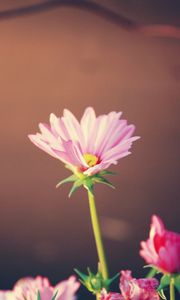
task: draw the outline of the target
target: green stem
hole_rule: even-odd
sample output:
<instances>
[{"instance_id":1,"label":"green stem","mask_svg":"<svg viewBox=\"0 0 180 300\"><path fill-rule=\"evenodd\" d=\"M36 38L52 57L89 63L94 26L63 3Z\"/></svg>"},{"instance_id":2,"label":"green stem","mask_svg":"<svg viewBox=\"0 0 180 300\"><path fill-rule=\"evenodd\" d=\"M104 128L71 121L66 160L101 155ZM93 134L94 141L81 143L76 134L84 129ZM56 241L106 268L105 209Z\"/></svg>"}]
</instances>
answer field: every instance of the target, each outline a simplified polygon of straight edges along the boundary
<instances>
[{"instance_id":1,"label":"green stem","mask_svg":"<svg viewBox=\"0 0 180 300\"><path fill-rule=\"evenodd\" d=\"M96 295L96 300L99 300L100 299L99 294L98 292Z\"/></svg>"},{"instance_id":2,"label":"green stem","mask_svg":"<svg viewBox=\"0 0 180 300\"><path fill-rule=\"evenodd\" d=\"M100 267L101 272L104 279L108 279L108 272L107 265L104 248L103 245L102 237L100 229L100 226L97 214L95 202L94 196L88 191L89 202L91 218L94 235L99 259ZM98 300L98 295L97 298Z\"/></svg>"},{"instance_id":3,"label":"green stem","mask_svg":"<svg viewBox=\"0 0 180 300\"><path fill-rule=\"evenodd\" d=\"M170 285L170 300L175 300L175 295L174 282L174 278L171 278Z\"/></svg>"}]
</instances>

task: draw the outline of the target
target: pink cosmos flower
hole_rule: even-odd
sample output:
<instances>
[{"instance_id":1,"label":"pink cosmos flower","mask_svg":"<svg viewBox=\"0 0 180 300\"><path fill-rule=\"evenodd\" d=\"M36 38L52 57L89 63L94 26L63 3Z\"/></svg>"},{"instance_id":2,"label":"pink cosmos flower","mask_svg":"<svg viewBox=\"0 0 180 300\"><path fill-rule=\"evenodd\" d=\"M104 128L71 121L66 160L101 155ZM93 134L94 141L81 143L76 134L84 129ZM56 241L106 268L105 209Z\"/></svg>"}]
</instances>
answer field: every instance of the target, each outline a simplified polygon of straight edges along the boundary
<instances>
[{"instance_id":1,"label":"pink cosmos flower","mask_svg":"<svg viewBox=\"0 0 180 300\"><path fill-rule=\"evenodd\" d=\"M127 125L127 121L123 119L120 119L122 112L110 112L109 114L96 117L94 109L89 106L85 111L79 123L75 117L69 110L65 109L62 117L58 118L53 114L50 115L50 125L40 123L39 126L41 133L37 133L36 135L29 135L30 140L37 146L52 156L58 159L67 165L74 172L81 172L87 175L93 175L107 168L112 164L116 164L118 160L130 154L130 149L133 142L139 138L138 136L132 137L135 129L135 125Z\"/></svg>"},{"instance_id":2,"label":"pink cosmos flower","mask_svg":"<svg viewBox=\"0 0 180 300\"><path fill-rule=\"evenodd\" d=\"M1 291L0 294L0 299L3 300L37 300L38 291L39 291L41 300L52 300L53 296L57 293L55 300L74 300L75 298L75 294L80 285L76 280L77 279L73 276L69 277L70 278L59 283L56 286L52 287L48 279L40 276L35 277L37 278L33 278L27 277L28 278L23 278L16 283L12 291L5 292Z\"/></svg>"},{"instance_id":3,"label":"pink cosmos flower","mask_svg":"<svg viewBox=\"0 0 180 300\"><path fill-rule=\"evenodd\" d=\"M120 286L121 294L115 293L106 293L104 290L102 293L101 300L159 300L158 292L154 289L158 286L158 282L157 280L153 278L147 279L136 279L131 276L131 271L127 270L125 271L121 271L120 284Z\"/></svg>"},{"instance_id":4,"label":"pink cosmos flower","mask_svg":"<svg viewBox=\"0 0 180 300\"><path fill-rule=\"evenodd\" d=\"M180 272L180 235L176 233L166 230L162 221L158 216L154 215L153 214L150 231L149 238L146 242L142 240L141 245L142 249L140 251L140 255L144 258L147 263L152 265L160 270L165 273L173 273Z\"/></svg>"}]
</instances>

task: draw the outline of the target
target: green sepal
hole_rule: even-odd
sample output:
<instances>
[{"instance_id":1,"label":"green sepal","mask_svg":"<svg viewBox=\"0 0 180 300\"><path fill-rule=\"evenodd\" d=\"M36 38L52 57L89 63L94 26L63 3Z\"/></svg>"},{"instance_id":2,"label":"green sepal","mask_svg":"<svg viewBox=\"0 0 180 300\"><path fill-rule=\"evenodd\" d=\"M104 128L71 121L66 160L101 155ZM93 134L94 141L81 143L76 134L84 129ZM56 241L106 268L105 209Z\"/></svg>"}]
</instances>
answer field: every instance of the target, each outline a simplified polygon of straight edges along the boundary
<instances>
[{"instance_id":1,"label":"green sepal","mask_svg":"<svg viewBox=\"0 0 180 300\"><path fill-rule=\"evenodd\" d=\"M56 186L56 188L60 187L61 185L66 183L73 182L77 180L77 176L76 175L72 175L59 182Z\"/></svg>"},{"instance_id":2,"label":"green sepal","mask_svg":"<svg viewBox=\"0 0 180 300\"><path fill-rule=\"evenodd\" d=\"M105 170L103 170L98 173L99 174L102 176L107 175L116 175L116 173L114 172L109 171Z\"/></svg>"},{"instance_id":3,"label":"green sepal","mask_svg":"<svg viewBox=\"0 0 180 300\"><path fill-rule=\"evenodd\" d=\"M39 289L37 295L37 300L41 300Z\"/></svg>"},{"instance_id":4,"label":"green sepal","mask_svg":"<svg viewBox=\"0 0 180 300\"><path fill-rule=\"evenodd\" d=\"M68 197L72 197L70 196L79 188L83 185L83 181L80 179L79 179L75 181L68 195Z\"/></svg>"},{"instance_id":5,"label":"green sepal","mask_svg":"<svg viewBox=\"0 0 180 300\"><path fill-rule=\"evenodd\" d=\"M101 183L107 185L112 188L115 189L115 188L112 183L107 180L107 179L102 176L98 175L100 174L95 174L97 175L94 175L93 179L94 183Z\"/></svg>"},{"instance_id":6,"label":"green sepal","mask_svg":"<svg viewBox=\"0 0 180 300\"><path fill-rule=\"evenodd\" d=\"M152 267L151 268L147 275L146 274L146 278L151 278L155 276L155 275L159 273L159 270L155 269L157 268ZM143 268L148 267L150 266L146 266Z\"/></svg>"},{"instance_id":7,"label":"green sepal","mask_svg":"<svg viewBox=\"0 0 180 300\"><path fill-rule=\"evenodd\" d=\"M164 289L165 289L169 286L172 279L174 280L174 285L175 287L178 291L180 294L180 274L164 274L161 279L160 282L160 284L157 290L158 290L159 293L160 291L160 295L163 295L164 293ZM163 299L165 299L164 297Z\"/></svg>"},{"instance_id":8,"label":"green sepal","mask_svg":"<svg viewBox=\"0 0 180 300\"><path fill-rule=\"evenodd\" d=\"M105 175L115 175L115 173L109 171L103 170L96 174L90 176L79 172L74 171L74 174L70 176L59 182L56 186L56 188L57 188L66 183L74 182L73 183L73 185L69 193L69 198L79 187L84 186L93 196L93 190L95 182L96 183L100 183L105 184L112 188L116 188L112 185L112 183L107 180L107 179L102 176ZM68 169L69 169L71 170L72 169L68 167Z\"/></svg>"},{"instance_id":9,"label":"green sepal","mask_svg":"<svg viewBox=\"0 0 180 300\"><path fill-rule=\"evenodd\" d=\"M77 269L74 269L74 270L78 275L84 282L88 279L88 275L87 275L83 273Z\"/></svg>"},{"instance_id":10,"label":"green sepal","mask_svg":"<svg viewBox=\"0 0 180 300\"><path fill-rule=\"evenodd\" d=\"M58 290L57 290L51 300L55 300L56 297L58 293Z\"/></svg>"},{"instance_id":11,"label":"green sepal","mask_svg":"<svg viewBox=\"0 0 180 300\"><path fill-rule=\"evenodd\" d=\"M87 192L90 192L93 196L93 188L94 184L91 177L88 177L84 179L83 182L84 187L89 191Z\"/></svg>"},{"instance_id":12,"label":"green sepal","mask_svg":"<svg viewBox=\"0 0 180 300\"><path fill-rule=\"evenodd\" d=\"M167 274L165 274L161 277L160 284L157 290L159 291L163 290L167 287L169 286L171 278L171 275Z\"/></svg>"},{"instance_id":13,"label":"green sepal","mask_svg":"<svg viewBox=\"0 0 180 300\"><path fill-rule=\"evenodd\" d=\"M119 272L111 278L106 280L107 287L109 287L112 283L114 281L120 276L120 272Z\"/></svg>"},{"instance_id":14,"label":"green sepal","mask_svg":"<svg viewBox=\"0 0 180 300\"><path fill-rule=\"evenodd\" d=\"M80 279L80 281L88 290L94 294L100 293L103 288L104 288L107 290L108 290L111 283L118 277L119 277L119 273L112 277L113 278L103 279L102 273L99 271L95 274L92 272L91 272L90 268L87 268L88 275L83 273L80 271L76 269L75 268L75 272L79 275Z\"/></svg>"}]
</instances>

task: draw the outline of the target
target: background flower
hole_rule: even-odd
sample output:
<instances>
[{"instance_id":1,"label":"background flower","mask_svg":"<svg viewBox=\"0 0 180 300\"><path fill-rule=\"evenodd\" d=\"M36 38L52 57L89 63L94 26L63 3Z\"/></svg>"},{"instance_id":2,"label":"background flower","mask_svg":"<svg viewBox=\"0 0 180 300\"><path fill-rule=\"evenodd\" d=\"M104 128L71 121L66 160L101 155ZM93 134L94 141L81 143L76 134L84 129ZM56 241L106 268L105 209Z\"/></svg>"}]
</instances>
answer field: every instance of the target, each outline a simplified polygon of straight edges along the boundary
<instances>
[{"instance_id":1,"label":"background flower","mask_svg":"<svg viewBox=\"0 0 180 300\"><path fill-rule=\"evenodd\" d=\"M120 283L120 288L123 298L129 300L155 300L159 299L158 293L155 290L158 285L158 281L154 278L144 279L145 278L140 279L136 279L131 276L131 271L127 270L128 271L123 271L121 272Z\"/></svg>"},{"instance_id":2,"label":"background flower","mask_svg":"<svg viewBox=\"0 0 180 300\"><path fill-rule=\"evenodd\" d=\"M142 241L141 244L142 249L140 250L140 254L145 260L148 264L152 264L155 267L166 273L175 273L180 271L180 235L176 233L166 230L162 221L157 215L153 215L151 225L149 237L148 241Z\"/></svg>"},{"instance_id":3,"label":"background flower","mask_svg":"<svg viewBox=\"0 0 180 300\"><path fill-rule=\"evenodd\" d=\"M125 271L121 271L120 283L119 287L120 287L121 294L115 293L107 293L104 291L102 291L101 300L159 300L159 296L156 290L157 285L158 287L158 282L157 280L153 278L145 279L136 279L131 276L131 271L127 270Z\"/></svg>"},{"instance_id":4,"label":"background flower","mask_svg":"<svg viewBox=\"0 0 180 300\"><path fill-rule=\"evenodd\" d=\"M69 277L68 279L60 282L55 286L53 287L50 283L48 279L40 276L38 276L35 278L28 277L20 279L15 285L12 291L1 291L0 294L0 300L37 300L38 291L40 294L40 299L43 300L52 300L53 296L56 295L56 300L74 300L75 298L75 294L78 289L80 285L76 280L77 279L73 276Z\"/></svg>"},{"instance_id":5,"label":"background flower","mask_svg":"<svg viewBox=\"0 0 180 300\"><path fill-rule=\"evenodd\" d=\"M53 114L50 115L50 125L40 123L39 126L41 133L37 133L36 135L29 135L30 140L37 146L52 156L60 160L71 168L75 172L82 172L87 175L91 175L107 168L112 164L116 164L118 159L122 158L130 154L130 150L133 141L137 140L139 137L132 137L135 129L135 125L127 125L127 121L120 118L123 113L111 112L109 114L96 117L94 109L89 106L85 111L79 123L74 115L69 110L65 109L64 112L63 117L58 118Z\"/></svg>"}]
</instances>

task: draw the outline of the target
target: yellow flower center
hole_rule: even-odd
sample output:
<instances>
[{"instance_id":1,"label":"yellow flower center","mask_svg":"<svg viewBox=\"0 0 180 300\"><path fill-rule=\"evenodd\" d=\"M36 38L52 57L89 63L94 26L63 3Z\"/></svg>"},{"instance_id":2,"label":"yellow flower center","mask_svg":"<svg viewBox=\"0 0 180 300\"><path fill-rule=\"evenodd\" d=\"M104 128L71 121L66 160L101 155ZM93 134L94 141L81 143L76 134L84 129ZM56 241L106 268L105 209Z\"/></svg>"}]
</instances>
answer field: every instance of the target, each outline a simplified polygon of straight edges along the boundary
<instances>
[{"instance_id":1,"label":"yellow flower center","mask_svg":"<svg viewBox=\"0 0 180 300\"><path fill-rule=\"evenodd\" d=\"M89 153L85 153L83 156L83 157L90 168L91 167L92 167L96 165L98 161L99 160L97 156L94 155Z\"/></svg>"}]
</instances>

